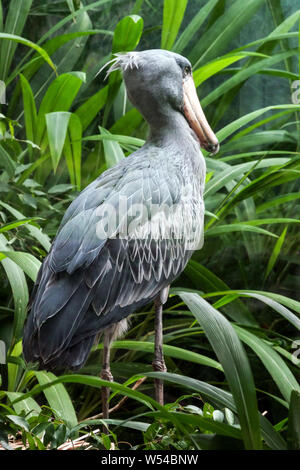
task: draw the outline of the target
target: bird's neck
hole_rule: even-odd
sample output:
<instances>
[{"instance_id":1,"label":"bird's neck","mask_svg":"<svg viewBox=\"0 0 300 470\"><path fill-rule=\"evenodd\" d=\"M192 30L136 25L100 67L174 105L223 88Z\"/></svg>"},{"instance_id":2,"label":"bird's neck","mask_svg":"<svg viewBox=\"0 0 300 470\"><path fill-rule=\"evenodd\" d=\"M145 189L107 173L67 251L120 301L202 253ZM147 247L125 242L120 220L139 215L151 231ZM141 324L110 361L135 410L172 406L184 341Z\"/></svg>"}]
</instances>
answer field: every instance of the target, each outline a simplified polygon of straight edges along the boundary
<instances>
[{"instance_id":1,"label":"bird's neck","mask_svg":"<svg viewBox=\"0 0 300 470\"><path fill-rule=\"evenodd\" d=\"M195 135L182 113L178 111L173 110L169 114L161 115L157 115L155 119L147 120L150 128L149 136L147 140L150 144L159 146L160 147L175 147L179 150L180 148L185 149L188 147L195 148L198 152L199 144Z\"/></svg>"}]
</instances>

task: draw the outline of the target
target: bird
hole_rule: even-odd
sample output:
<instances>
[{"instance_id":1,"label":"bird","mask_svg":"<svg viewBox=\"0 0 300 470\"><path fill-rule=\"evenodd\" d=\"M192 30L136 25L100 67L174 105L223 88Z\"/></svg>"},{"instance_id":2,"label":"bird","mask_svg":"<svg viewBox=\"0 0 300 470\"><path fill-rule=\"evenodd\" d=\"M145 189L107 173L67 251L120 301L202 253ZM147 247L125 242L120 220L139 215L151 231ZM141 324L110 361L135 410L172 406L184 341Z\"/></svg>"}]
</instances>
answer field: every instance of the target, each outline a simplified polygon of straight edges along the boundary
<instances>
[{"instance_id":1,"label":"bird","mask_svg":"<svg viewBox=\"0 0 300 470\"><path fill-rule=\"evenodd\" d=\"M201 249L204 239L204 205L203 196L207 166L201 148L213 155L219 151L219 142L207 121L197 95L190 61L182 55L161 49L117 53L108 65L107 76L117 70L121 71L129 100L149 124L149 133L144 145L102 173L75 198L66 211L48 254L41 265L31 297L23 339L23 352L26 363L37 363L39 368L47 370L78 370L85 364L93 344L103 335L103 352L101 378L111 382L113 378L110 369L110 345L113 340L124 333L128 327L128 317L142 307L154 301L155 321L154 354L153 367L155 371L166 371L163 353L163 305L167 302L170 284L182 273L195 250ZM155 378L155 396L160 405L164 403L163 381ZM102 387L103 418L109 417L108 405L109 388Z\"/></svg>"}]
</instances>

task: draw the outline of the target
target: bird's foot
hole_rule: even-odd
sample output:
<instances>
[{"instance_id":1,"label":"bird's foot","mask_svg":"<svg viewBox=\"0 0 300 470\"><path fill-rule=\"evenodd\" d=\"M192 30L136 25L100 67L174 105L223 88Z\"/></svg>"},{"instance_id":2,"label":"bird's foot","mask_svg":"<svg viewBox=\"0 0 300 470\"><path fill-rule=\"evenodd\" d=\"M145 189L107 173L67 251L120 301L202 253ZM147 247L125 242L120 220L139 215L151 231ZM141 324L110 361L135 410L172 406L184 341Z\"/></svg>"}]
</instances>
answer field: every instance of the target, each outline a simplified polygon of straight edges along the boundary
<instances>
[{"instance_id":1,"label":"bird's foot","mask_svg":"<svg viewBox=\"0 0 300 470\"><path fill-rule=\"evenodd\" d=\"M101 379L106 380L110 382L113 382L113 377L111 373L110 369L102 369L101 374Z\"/></svg>"},{"instance_id":2,"label":"bird's foot","mask_svg":"<svg viewBox=\"0 0 300 470\"><path fill-rule=\"evenodd\" d=\"M165 363L164 360L154 360L152 363L153 370L156 372L167 372L167 368Z\"/></svg>"}]
</instances>

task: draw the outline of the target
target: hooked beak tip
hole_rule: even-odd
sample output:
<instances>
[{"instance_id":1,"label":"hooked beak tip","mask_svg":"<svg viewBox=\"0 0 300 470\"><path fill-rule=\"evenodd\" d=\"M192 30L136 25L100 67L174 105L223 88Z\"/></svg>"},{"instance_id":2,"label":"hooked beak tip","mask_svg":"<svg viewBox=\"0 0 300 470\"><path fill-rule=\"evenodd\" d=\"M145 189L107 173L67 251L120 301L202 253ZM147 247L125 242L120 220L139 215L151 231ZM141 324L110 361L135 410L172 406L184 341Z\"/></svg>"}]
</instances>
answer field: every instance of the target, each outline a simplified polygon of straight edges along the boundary
<instances>
[{"instance_id":1,"label":"hooked beak tip","mask_svg":"<svg viewBox=\"0 0 300 470\"><path fill-rule=\"evenodd\" d=\"M213 155L217 154L220 148L220 147L219 143L210 143L204 146L205 150L206 150L212 155Z\"/></svg>"}]
</instances>

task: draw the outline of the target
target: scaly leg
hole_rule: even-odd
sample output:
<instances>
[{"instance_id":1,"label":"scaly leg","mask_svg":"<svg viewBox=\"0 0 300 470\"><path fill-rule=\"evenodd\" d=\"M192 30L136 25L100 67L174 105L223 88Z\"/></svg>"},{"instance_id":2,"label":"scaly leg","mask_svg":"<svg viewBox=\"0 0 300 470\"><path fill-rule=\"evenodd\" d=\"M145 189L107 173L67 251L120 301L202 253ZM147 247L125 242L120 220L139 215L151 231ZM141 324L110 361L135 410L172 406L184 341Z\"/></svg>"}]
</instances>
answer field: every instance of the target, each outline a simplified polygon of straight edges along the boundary
<instances>
[{"instance_id":1,"label":"scaly leg","mask_svg":"<svg viewBox=\"0 0 300 470\"><path fill-rule=\"evenodd\" d=\"M154 360L152 364L154 371L165 372L167 371L163 355L163 321L162 317L163 309L163 304L167 301L168 295L169 287L162 291L156 299L154 303L155 309L155 341ZM156 400L160 405L164 405L164 392L163 381L159 379L154 379L155 387L155 396Z\"/></svg>"},{"instance_id":2,"label":"scaly leg","mask_svg":"<svg viewBox=\"0 0 300 470\"><path fill-rule=\"evenodd\" d=\"M113 382L113 377L111 373L110 366L110 346L112 339L112 328L107 328L104 332L104 341L103 348L102 365L101 378L108 381ZM110 394L110 390L109 387L104 386L101 387L102 407L103 419L109 419L109 404L108 402ZM107 434L108 430L106 426L103 426L103 432Z\"/></svg>"}]
</instances>

